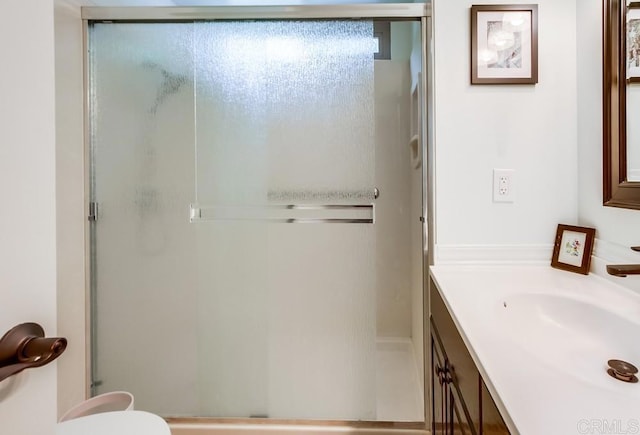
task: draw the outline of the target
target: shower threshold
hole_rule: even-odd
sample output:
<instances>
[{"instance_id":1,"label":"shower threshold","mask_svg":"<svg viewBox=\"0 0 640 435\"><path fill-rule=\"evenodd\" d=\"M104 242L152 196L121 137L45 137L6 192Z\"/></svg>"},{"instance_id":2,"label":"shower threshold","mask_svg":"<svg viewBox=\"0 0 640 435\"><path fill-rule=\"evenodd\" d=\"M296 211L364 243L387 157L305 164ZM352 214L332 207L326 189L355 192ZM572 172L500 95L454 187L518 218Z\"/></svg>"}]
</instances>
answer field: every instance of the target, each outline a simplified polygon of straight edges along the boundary
<instances>
[{"instance_id":1,"label":"shower threshold","mask_svg":"<svg viewBox=\"0 0 640 435\"><path fill-rule=\"evenodd\" d=\"M375 435L386 434L413 435L427 435L424 423L362 422L327 421L296 421L261 419L209 419L193 418L191 419L182 419L178 422L168 419L172 435L245 435L268 434L293 434L316 435L343 434Z\"/></svg>"}]
</instances>

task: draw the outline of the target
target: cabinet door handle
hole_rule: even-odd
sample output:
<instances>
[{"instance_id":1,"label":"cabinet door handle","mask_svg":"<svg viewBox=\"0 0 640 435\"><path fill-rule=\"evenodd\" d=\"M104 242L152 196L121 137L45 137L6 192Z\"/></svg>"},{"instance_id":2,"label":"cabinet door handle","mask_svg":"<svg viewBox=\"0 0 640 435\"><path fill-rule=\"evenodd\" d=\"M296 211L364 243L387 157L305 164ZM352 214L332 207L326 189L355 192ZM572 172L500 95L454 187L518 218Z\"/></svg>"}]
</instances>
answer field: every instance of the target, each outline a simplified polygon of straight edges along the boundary
<instances>
[{"instance_id":1,"label":"cabinet door handle","mask_svg":"<svg viewBox=\"0 0 640 435\"><path fill-rule=\"evenodd\" d=\"M446 374L446 369L443 368L436 364L435 368L435 372L438 379L438 381L440 385L444 385L445 384Z\"/></svg>"},{"instance_id":2,"label":"cabinet door handle","mask_svg":"<svg viewBox=\"0 0 640 435\"><path fill-rule=\"evenodd\" d=\"M452 383L453 379L453 368L448 364L447 364L444 375L445 375L445 382L448 384Z\"/></svg>"},{"instance_id":3,"label":"cabinet door handle","mask_svg":"<svg viewBox=\"0 0 640 435\"><path fill-rule=\"evenodd\" d=\"M435 369L436 374L438 378L438 380L441 385L450 384L453 379L451 368L448 361L445 361L445 367L443 368L436 364Z\"/></svg>"}]
</instances>

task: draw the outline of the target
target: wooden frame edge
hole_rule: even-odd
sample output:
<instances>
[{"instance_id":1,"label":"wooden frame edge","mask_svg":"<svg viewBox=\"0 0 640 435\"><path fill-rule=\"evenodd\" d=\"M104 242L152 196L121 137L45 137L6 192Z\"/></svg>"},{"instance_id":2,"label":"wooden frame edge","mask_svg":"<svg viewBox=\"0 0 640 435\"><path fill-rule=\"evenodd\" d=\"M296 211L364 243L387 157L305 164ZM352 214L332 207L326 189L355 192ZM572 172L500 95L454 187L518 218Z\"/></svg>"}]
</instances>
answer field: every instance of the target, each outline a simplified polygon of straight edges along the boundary
<instances>
[{"instance_id":1,"label":"wooden frame edge","mask_svg":"<svg viewBox=\"0 0 640 435\"><path fill-rule=\"evenodd\" d=\"M591 259L595 237L595 228L568 225L564 224L558 224L554 241L554 247L551 262L551 266L557 269L569 271L586 275L589 273ZM581 266L575 266L565 263L559 262L559 253L560 253L562 237L565 231L570 231L585 234L585 240L581 262Z\"/></svg>"},{"instance_id":2,"label":"wooden frame edge","mask_svg":"<svg viewBox=\"0 0 640 435\"><path fill-rule=\"evenodd\" d=\"M501 5L472 5L470 9L471 51L470 80L470 84L475 85L499 85L538 84L538 4L503 4ZM482 78L478 77L477 38L477 20L479 12L490 12L492 11L498 12L503 11L507 12L522 11L531 12L531 76L523 78Z\"/></svg>"}]
</instances>

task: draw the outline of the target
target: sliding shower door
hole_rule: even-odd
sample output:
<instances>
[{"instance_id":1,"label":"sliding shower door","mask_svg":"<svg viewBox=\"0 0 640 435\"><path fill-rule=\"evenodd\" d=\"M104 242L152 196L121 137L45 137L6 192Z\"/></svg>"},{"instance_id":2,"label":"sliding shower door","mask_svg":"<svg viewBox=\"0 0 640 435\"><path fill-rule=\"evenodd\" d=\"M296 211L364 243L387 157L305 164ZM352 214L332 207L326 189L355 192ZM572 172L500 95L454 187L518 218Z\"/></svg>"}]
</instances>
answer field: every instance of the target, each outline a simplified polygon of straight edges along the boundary
<instances>
[{"instance_id":1,"label":"sliding shower door","mask_svg":"<svg viewBox=\"0 0 640 435\"><path fill-rule=\"evenodd\" d=\"M195 246L198 282L198 361L199 399L203 412L231 416L265 416L279 418L375 419L375 315L373 203L373 65L372 22L214 22L195 25L195 201L190 212L197 236Z\"/></svg>"},{"instance_id":2,"label":"sliding shower door","mask_svg":"<svg viewBox=\"0 0 640 435\"><path fill-rule=\"evenodd\" d=\"M92 227L93 380L95 393L124 389L135 394L137 407L168 416L248 417L376 420L376 312L375 155L373 22L351 21L231 21L175 23L92 23L90 27L91 197L97 211Z\"/></svg>"}]
</instances>

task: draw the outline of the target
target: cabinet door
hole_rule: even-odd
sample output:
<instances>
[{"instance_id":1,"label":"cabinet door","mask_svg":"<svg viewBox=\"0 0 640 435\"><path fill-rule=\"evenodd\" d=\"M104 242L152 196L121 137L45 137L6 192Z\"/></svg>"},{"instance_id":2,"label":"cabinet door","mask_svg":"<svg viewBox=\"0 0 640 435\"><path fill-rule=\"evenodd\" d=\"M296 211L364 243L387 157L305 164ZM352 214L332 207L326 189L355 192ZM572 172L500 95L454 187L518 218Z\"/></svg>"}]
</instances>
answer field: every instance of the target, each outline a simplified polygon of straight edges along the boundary
<instances>
[{"instance_id":1,"label":"cabinet door","mask_svg":"<svg viewBox=\"0 0 640 435\"><path fill-rule=\"evenodd\" d=\"M434 283L430 282L431 308L432 385L432 430L435 435L508 435L509 432L451 316Z\"/></svg>"},{"instance_id":2,"label":"cabinet door","mask_svg":"<svg viewBox=\"0 0 640 435\"><path fill-rule=\"evenodd\" d=\"M469 434L479 434L481 428L479 383L479 375L476 367L438 291L433 283L431 283L431 319L432 337L442 350L445 359L448 363L447 367L455 399L459 407L461 415L461 430L466 429Z\"/></svg>"},{"instance_id":3,"label":"cabinet door","mask_svg":"<svg viewBox=\"0 0 640 435\"><path fill-rule=\"evenodd\" d=\"M449 387L445 380L445 359L441 348L437 344L432 334L431 339L431 381L432 399L431 403L432 407L431 413L432 417L432 433L435 435L447 435L449 425L446 423L451 420L449 416Z\"/></svg>"},{"instance_id":4,"label":"cabinet door","mask_svg":"<svg viewBox=\"0 0 640 435\"><path fill-rule=\"evenodd\" d=\"M454 373L452 364L448 358L439 335L437 326L431 321L431 357L432 377L432 434L437 435L477 435L478 426L474 423L464 399L460 393L459 388L454 382Z\"/></svg>"}]
</instances>

